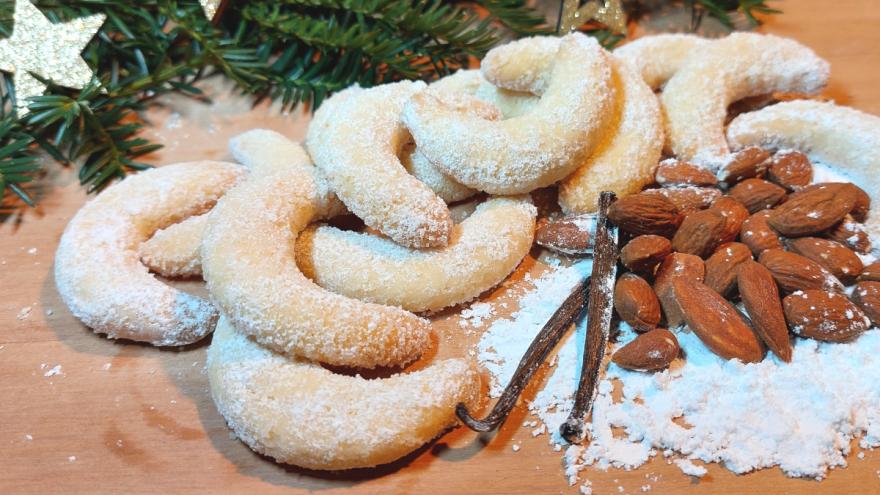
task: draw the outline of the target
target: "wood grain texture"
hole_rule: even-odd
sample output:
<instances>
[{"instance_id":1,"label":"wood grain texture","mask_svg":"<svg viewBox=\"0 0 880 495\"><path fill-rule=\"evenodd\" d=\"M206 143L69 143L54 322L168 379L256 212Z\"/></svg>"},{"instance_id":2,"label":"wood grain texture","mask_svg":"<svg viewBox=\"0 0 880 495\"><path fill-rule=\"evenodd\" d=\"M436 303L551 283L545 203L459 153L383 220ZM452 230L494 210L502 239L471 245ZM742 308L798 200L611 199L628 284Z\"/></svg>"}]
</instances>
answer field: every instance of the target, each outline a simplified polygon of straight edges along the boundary
<instances>
[{"instance_id":1,"label":"wood grain texture","mask_svg":"<svg viewBox=\"0 0 880 495\"><path fill-rule=\"evenodd\" d=\"M313 473L278 465L255 454L232 437L209 399L204 371L205 344L177 351L107 340L86 329L72 317L58 298L51 272L54 251L64 226L87 196L75 183L75 172L49 164L50 174L39 184L40 208L2 217L0 233L0 494L58 493L325 493L329 494L460 493L577 493L563 478L560 454L548 447L546 434L533 439L528 428L519 427L527 416L523 407L515 408L509 421L496 434L479 436L461 427L396 464L378 469L339 474ZM787 13L766 25L766 31L797 38L831 61L834 72L828 94L842 103L880 114L880 33L880 10L872 0L839 1L799 0L775 3ZM588 470L582 474L593 482L594 493L640 493L639 488L649 482L653 493L880 493L880 453L868 452L863 461L851 455L849 468L833 470L825 482L785 478L777 468L739 477L718 466L709 466L709 476L699 480L684 475L660 459L632 472ZM252 127L269 127L294 138L302 138L306 121L263 106L251 108L250 103L215 88L216 105L209 107L175 101L172 106L180 115L161 108L150 115L156 126L149 133L168 146L152 157L155 163L227 157L226 139ZM474 344L486 321L473 332L460 328L453 313L437 316L438 356L455 355ZM523 276L542 272L543 264L530 256L513 277L512 287L485 295L488 300L508 300L511 290L528 285ZM534 396L540 383L527 387L525 397ZM196 282L179 284L189 290L201 290ZM60 374L45 376L55 365L61 365ZM658 481L647 482L646 476L660 476Z\"/></svg>"}]
</instances>

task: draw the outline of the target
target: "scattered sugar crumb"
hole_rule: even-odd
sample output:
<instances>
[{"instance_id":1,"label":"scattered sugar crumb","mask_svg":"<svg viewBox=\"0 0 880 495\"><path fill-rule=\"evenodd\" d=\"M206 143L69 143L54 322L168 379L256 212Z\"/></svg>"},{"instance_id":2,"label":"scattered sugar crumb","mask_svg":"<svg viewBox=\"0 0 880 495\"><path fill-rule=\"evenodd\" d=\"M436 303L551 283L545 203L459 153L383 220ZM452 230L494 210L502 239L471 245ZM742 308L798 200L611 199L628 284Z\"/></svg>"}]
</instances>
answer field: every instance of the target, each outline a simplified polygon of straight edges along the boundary
<instances>
[{"instance_id":1,"label":"scattered sugar crumb","mask_svg":"<svg viewBox=\"0 0 880 495\"><path fill-rule=\"evenodd\" d=\"M78 458L74 455L72 455L67 458L68 462L75 462L77 459Z\"/></svg>"},{"instance_id":2,"label":"scattered sugar crumb","mask_svg":"<svg viewBox=\"0 0 880 495\"><path fill-rule=\"evenodd\" d=\"M122 448L123 446L123 441L120 439L119 438L116 442L116 446L119 448Z\"/></svg>"},{"instance_id":3,"label":"scattered sugar crumb","mask_svg":"<svg viewBox=\"0 0 880 495\"><path fill-rule=\"evenodd\" d=\"M50 316L54 315L54 310L50 308L48 309L46 309L45 312L46 316Z\"/></svg>"},{"instance_id":4,"label":"scattered sugar crumb","mask_svg":"<svg viewBox=\"0 0 880 495\"><path fill-rule=\"evenodd\" d=\"M38 251L36 247L32 247L26 251L30 255L36 255Z\"/></svg>"},{"instance_id":5,"label":"scattered sugar crumb","mask_svg":"<svg viewBox=\"0 0 880 495\"><path fill-rule=\"evenodd\" d=\"M865 453L863 452L859 452L857 455L858 458L860 459L864 459L865 457Z\"/></svg>"},{"instance_id":6,"label":"scattered sugar crumb","mask_svg":"<svg viewBox=\"0 0 880 495\"><path fill-rule=\"evenodd\" d=\"M650 492L652 489L652 485L648 484L647 484L640 486L640 491L643 492Z\"/></svg>"},{"instance_id":7,"label":"scattered sugar crumb","mask_svg":"<svg viewBox=\"0 0 880 495\"><path fill-rule=\"evenodd\" d=\"M46 377L51 377L57 375L63 375L62 371L62 365L58 364L49 370L44 373L45 378Z\"/></svg>"},{"instance_id":8,"label":"scattered sugar crumb","mask_svg":"<svg viewBox=\"0 0 880 495\"><path fill-rule=\"evenodd\" d=\"M18 313L16 317L19 320L23 320L27 319L30 315L32 311L32 306L26 306L21 309Z\"/></svg>"},{"instance_id":9,"label":"scattered sugar crumb","mask_svg":"<svg viewBox=\"0 0 880 495\"><path fill-rule=\"evenodd\" d=\"M25 434L24 437L27 441L31 441L33 440L33 436L30 434Z\"/></svg>"},{"instance_id":10,"label":"scattered sugar crumb","mask_svg":"<svg viewBox=\"0 0 880 495\"><path fill-rule=\"evenodd\" d=\"M460 315L461 319L460 326L480 327L484 320L492 318L494 311L491 304L482 302L476 302L466 309L462 311Z\"/></svg>"},{"instance_id":11,"label":"scattered sugar crumb","mask_svg":"<svg viewBox=\"0 0 880 495\"><path fill-rule=\"evenodd\" d=\"M694 464L691 460L687 459L675 459L674 464L685 474L692 476L698 477L702 477L707 474L707 470L705 467Z\"/></svg>"},{"instance_id":12,"label":"scattered sugar crumb","mask_svg":"<svg viewBox=\"0 0 880 495\"><path fill-rule=\"evenodd\" d=\"M588 480L585 480L581 485L579 488L581 495L592 495L592 482Z\"/></svg>"},{"instance_id":13,"label":"scattered sugar crumb","mask_svg":"<svg viewBox=\"0 0 880 495\"><path fill-rule=\"evenodd\" d=\"M518 452L521 448L522 447L518 444L514 444L512 445L512 449L514 452Z\"/></svg>"},{"instance_id":14,"label":"scattered sugar crumb","mask_svg":"<svg viewBox=\"0 0 880 495\"><path fill-rule=\"evenodd\" d=\"M111 369L112 365L112 363L108 362L104 364L101 369L104 371L107 371Z\"/></svg>"}]
</instances>

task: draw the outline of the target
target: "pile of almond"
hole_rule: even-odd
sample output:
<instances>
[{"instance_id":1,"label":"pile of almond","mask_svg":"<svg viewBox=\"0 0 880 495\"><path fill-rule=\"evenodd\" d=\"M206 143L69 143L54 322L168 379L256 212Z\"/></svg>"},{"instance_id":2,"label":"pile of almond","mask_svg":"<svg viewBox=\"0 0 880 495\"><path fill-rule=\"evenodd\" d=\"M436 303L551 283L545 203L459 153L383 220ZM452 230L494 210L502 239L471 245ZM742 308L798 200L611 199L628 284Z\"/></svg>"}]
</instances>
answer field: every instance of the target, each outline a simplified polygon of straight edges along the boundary
<instances>
[{"instance_id":1,"label":"pile of almond","mask_svg":"<svg viewBox=\"0 0 880 495\"><path fill-rule=\"evenodd\" d=\"M677 340L667 329L685 325L713 352L726 359L756 362L763 359L767 348L785 362L792 360L792 336L835 342L849 341L880 321L880 262L865 266L857 253L867 254L871 248L869 237L862 226L870 206L870 197L852 183L812 183L813 168L808 158L800 152L782 151L772 155L763 149L752 148L741 151L718 175L674 158L659 163L654 185L640 193L622 198L612 205L608 216L621 230L620 262L628 271L619 277L613 295L616 314L641 335L617 351L611 359L620 366L638 370L664 369L679 353ZM575 220L570 218L546 224L538 235L542 244L576 253L588 251L589 236L553 235Z\"/></svg>"}]
</instances>

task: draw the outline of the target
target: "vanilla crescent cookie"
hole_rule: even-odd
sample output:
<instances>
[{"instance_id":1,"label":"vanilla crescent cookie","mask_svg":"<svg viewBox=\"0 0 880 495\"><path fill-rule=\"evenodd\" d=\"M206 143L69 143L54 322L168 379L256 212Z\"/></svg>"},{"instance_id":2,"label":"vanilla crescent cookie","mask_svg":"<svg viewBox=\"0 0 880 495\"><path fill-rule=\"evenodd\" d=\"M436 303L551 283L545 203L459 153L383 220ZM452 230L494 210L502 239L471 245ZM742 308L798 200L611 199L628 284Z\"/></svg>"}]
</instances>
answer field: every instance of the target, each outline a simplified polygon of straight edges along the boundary
<instances>
[{"instance_id":1,"label":"vanilla crescent cookie","mask_svg":"<svg viewBox=\"0 0 880 495\"><path fill-rule=\"evenodd\" d=\"M830 165L843 172L875 199L880 197L880 117L829 102L806 100L797 100L774 104L757 111L739 115L728 125L727 138L732 148L738 149L750 146L758 146L771 149L794 149L804 152L814 161ZM872 236L880 236L880 216L870 213L866 225Z\"/></svg>"},{"instance_id":2,"label":"vanilla crescent cookie","mask_svg":"<svg viewBox=\"0 0 880 495\"><path fill-rule=\"evenodd\" d=\"M207 222L208 213L189 217L157 232L140 246L141 261L153 272L165 277L173 278L188 277L200 277L202 273L200 254L201 242ZM263 167L272 167L284 162L301 163L310 163L310 159L303 148L275 131L263 129L255 129L232 138L229 144L231 153L238 162L244 164L251 173L260 173ZM319 178L317 182L320 191L318 198L321 203L320 208L328 218L345 213L345 207L331 191L327 183Z\"/></svg>"},{"instance_id":3,"label":"vanilla crescent cookie","mask_svg":"<svg viewBox=\"0 0 880 495\"><path fill-rule=\"evenodd\" d=\"M662 106L665 116L668 147L680 158L711 168L719 168L729 159L730 151L724 135L724 124L728 106L733 102L748 96L768 94L774 92L817 93L825 87L829 77L830 65L808 48L791 39L753 33L734 33L699 48L667 83L661 95Z\"/></svg>"},{"instance_id":4,"label":"vanilla crescent cookie","mask_svg":"<svg viewBox=\"0 0 880 495\"><path fill-rule=\"evenodd\" d=\"M210 302L175 289L154 278L139 260L138 249L141 243L158 230L189 216L205 213L243 175L244 169L236 164L206 161L175 164L148 170L128 178L109 187L82 207L68 224L61 238L55 257L55 281L60 295L75 316L96 332L105 334L109 337L135 340L161 346L186 345L199 340L213 330L218 314Z\"/></svg>"},{"instance_id":5,"label":"vanilla crescent cookie","mask_svg":"<svg viewBox=\"0 0 880 495\"><path fill-rule=\"evenodd\" d=\"M331 216L336 208L332 195L303 152L300 160L277 160L264 163L220 200L210 214L201 245L203 275L214 301L236 328L273 350L294 356L335 365L371 368L377 366L399 365L414 360L430 345L430 322L401 309L363 302L326 291L307 279L297 267L293 252L297 236L311 221Z\"/></svg>"},{"instance_id":6,"label":"vanilla crescent cookie","mask_svg":"<svg viewBox=\"0 0 880 495\"><path fill-rule=\"evenodd\" d=\"M329 226L316 226L304 232L297 244L297 263L308 277L329 290L362 300L402 307L411 311L437 310L470 300L504 280L516 267L533 245L536 210L528 198L498 198L482 202L467 219L454 227L448 247L425 250L414 250L397 245L388 239L369 234L342 230Z\"/></svg>"},{"instance_id":7,"label":"vanilla crescent cookie","mask_svg":"<svg viewBox=\"0 0 880 495\"><path fill-rule=\"evenodd\" d=\"M622 105L617 128L580 167L560 184L558 201L563 210L570 213L594 212L597 207L599 196L602 191L612 191L621 197L637 193L653 181L656 168L662 153L664 138L663 124L659 101L651 89L630 66L612 58L616 77L619 84L618 92Z\"/></svg>"},{"instance_id":8,"label":"vanilla crescent cookie","mask_svg":"<svg viewBox=\"0 0 880 495\"><path fill-rule=\"evenodd\" d=\"M426 185L408 173L397 156L410 137L401 123L400 116L404 103L413 95L426 88L423 82L402 81L366 89L354 86L337 93L324 102L315 113L307 133L306 145L316 165L324 174L343 203L369 226L383 233L402 245L420 248L446 245L452 225L448 209L444 201Z\"/></svg>"},{"instance_id":9,"label":"vanilla crescent cookie","mask_svg":"<svg viewBox=\"0 0 880 495\"><path fill-rule=\"evenodd\" d=\"M414 94L404 106L402 120L411 132L419 150L440 170L464 185L493 194L518 194L552 184L570 174L595 148L613 117L614 90L608 56L595 40L579 33L564 36L551 62L546 87L539 100L528 113L503 120L489 120L466 114L457 109L453 99L441 92L429 90ZM539 60L516 59L513 66L523 68L546 63ZM515 43L525 42L544 43L532 37Z\"/></svg>"},{"instance_id":10,"label":"vanilla crescent cookie","mask_svg":"<svg viewBox=\"0 0 880 495\"><path fill-rule=\"evenodd\" d=\"M336 470L370 467L394 461L428 442L456 423L455 406L462 402L472 408L479 404L480 376L465 360L453 359L442 361L417 371L381 379L372 379L336 374L317 364L286 358L260 346L233 328L226 318L221 318L208 351L206 365L211 393L217 408L238 437L251 448L278 461L316 470Z\"/></svg>"},{"instance_id":11,"label":"vanilla crescent cookie","mask_svg":"<svg viewBox=\"0 0 880 495\"><path fill-rule=\"evenodd\" d=\"M690 34L659 34L639 38L615 49L613 53L617 58L627 64L640 75L647 85L654 90L658 89L670 79L696 50L708 44L711 40Z\"/></svg>"}]
</instances>

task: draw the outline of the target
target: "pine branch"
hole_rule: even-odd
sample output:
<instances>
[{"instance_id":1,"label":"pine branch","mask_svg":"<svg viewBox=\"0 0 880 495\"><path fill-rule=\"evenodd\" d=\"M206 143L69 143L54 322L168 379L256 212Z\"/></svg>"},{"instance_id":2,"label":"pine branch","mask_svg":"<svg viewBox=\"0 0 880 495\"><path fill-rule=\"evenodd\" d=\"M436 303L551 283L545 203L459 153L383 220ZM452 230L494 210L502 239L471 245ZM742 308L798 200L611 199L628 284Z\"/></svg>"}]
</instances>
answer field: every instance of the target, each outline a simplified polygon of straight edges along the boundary
<instances>
[{"instance_id":1,"label":"pine branch","mask_svg":"<svg viewBox=\"0 0 880 495\"><path fill-rule=\"evenodd\" d=\"M524 0L477 0L477 4L484 8L497 22L518 35L541 35L552 34L556 31L549 25L544 15L533 8Z\"/></svg>"}]
</instances>

